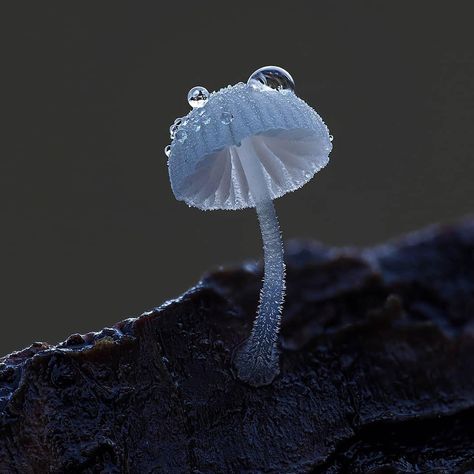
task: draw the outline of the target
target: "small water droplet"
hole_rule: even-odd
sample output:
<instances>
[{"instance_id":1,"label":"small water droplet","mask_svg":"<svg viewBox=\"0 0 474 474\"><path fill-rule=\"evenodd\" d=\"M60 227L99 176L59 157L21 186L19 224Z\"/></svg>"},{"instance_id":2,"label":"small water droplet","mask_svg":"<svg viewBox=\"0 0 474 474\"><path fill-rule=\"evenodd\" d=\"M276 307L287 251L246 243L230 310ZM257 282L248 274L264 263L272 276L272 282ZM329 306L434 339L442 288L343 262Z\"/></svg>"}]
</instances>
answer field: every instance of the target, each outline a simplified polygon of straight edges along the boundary
<instances>
[{"instance_id":1,"label":"small water droplet","mask_svg":"<svg viewBox=\"0 0 474 474\"><path fill-rule=\"evenodd\" d=\"M171 154L171 147L172 146L168 145L164 148L164 151L165 155L169 158Z\"/></svg>"},{"instance_id":2,"label":"small water droplet","mask_svg":"<svg viewBox=\"0 0 474 474\"><path fill-rule=\"evenodd\" d=\"M181 143L182 143L186 140L187 136L186 132L183 130L178 130L175 135L176 140L177 140Z\"/></svg>"},{"instance_id":3,"label":"small water droplet","mask_svg":"<svg viewBox=\"0 0 474 474\"><path fill-rule=\"evenodd\" d=\"M257 90L280 90L278 91L287 90L294 91L295 87L294 80L288 72L282 68L275 66L266 66L255 71L249 78L247 82L248 85Z\"/></svg>"},{"instance_id":4,"label":"small water droplet","mask_svg":"<svg viewBox=\"0 0 474 474\"><path fill-rule=\"evenodd\" d=\"M232 114L229 112L222 112L220 119L221 121L224 125L228 125L232 122L234 118Z\"/></svg>"},{"instance_id":5,"label":"small water droplet","mask_svg":"<svg viewBox=\"0 0 474 474\"><path fill-rule=\"evenodd\" d=\"M170 138L173 139L175 138L175 135L177 131L180 126L186 123L186 120L180 117L178 117L178 119L177 117L172 125L171 125L169 130L170 134Z\"/></svg>"},{"instance_id":6,"label":"small water droplet","mask_svg":"<svg viewBox=\"0 0 474 474\"><path fill-rule=\"evenodd\" d=\"M178 130L179 125L178 125L175 123L171 125L169 131L171 140L172 138L172 141L175 137L176 133Z\"/></svg>"},{"instance_id":7,"label":"small water droplet","mask_svg":"<svg viewBox=\"0 0 474 474\"><path fill-rule=\"evenodd\" d=\"M334 138L333 135L329 135L329 140L332 142Z\"/></svg>"},{"instance_id":8,"label":"small water droplet","mask_svg":"<svg viewBox=\"0 0 474 474\"><path fill-rule=\"evenodd\" d=\"M194 86L189 92L187 98L188 102L192 108L200 108L204 106L207 102L209 98L209 93L207 89L201 86Z\"/></svg>"}]
</instances>

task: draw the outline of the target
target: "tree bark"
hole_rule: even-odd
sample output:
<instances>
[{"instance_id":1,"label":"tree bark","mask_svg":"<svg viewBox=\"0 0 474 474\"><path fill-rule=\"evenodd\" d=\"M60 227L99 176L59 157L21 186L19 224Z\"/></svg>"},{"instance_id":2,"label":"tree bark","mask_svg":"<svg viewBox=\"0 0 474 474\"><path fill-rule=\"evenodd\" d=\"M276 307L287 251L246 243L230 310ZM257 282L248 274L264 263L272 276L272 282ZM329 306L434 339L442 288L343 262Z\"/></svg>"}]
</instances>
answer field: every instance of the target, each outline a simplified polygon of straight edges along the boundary
<instances>
[{"instance_id":1,"label":"tree bark","mask_svg":"<svg viewBox=\"0 0 474 474\"><path fill-rule=\"evenodd\" d=\"M232 361L238 346L249 336L256 311L262 276L261 265L247 265L211 273L184 295L134 319L125 320L96 334L74 335L57 347L39 343L0 359L0 473L26 473L105 472L109 473L254 472L281 473L469 472L474 465L474 220L447 227L436 227L372 249L330 249L311 242L291 241L286 247L287 292L280 337L280 373L270 386L252 388L236 378Z\"/></svg>"}]
</instances>

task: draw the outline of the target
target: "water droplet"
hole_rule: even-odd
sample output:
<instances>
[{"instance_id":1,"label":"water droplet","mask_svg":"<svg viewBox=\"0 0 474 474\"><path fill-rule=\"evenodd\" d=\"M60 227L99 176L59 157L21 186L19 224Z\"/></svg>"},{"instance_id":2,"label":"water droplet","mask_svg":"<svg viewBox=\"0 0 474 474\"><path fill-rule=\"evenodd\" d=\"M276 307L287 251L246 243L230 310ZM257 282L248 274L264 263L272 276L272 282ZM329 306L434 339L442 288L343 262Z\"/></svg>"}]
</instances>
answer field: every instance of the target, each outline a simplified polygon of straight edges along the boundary
<instances>
[{"instance_id":1,"label":"water droplet","mask_svg":"<svg viewBox=\"0 0 474 474\"><path fill-rule=\"evenodd\" d=\"M188 102L192 108L200 108L204 106L207 102L209 98L209 93L207 89L201 86L194 86L189 92L187 98Z\"/></svg>"},{"instance_id":2,"label":"water droplet","mask_svg":"<svg viewBox=\"0 0 474 474\"><path fill-rule=\"evenodd\" d=\"M197 124L198 125L195 125L194 129L195 131L199 131L201 129L201 125Z\"/></svg>"},{"instance_id":3,"label":"water droplet","mask_svg":"<svg viewBox=\"0 0 474 474\"><path fill-rule=\"evenodd\" d=\"M169 131L170 133L170 138L173 140L175 137L176 133L178 130L178 125L174 124L173 123L170 127Z\"/></svg>"},{"instance_id":4,"label":"water droplet","mask_svg":"<svg viewBox=\"0 0 474 474\"><path fill-rule=\"evenodd\" d=\"M164 151L165 155L169 158L171 154L171 147L172 146L168 145L164 148Z\"/></svg>"},{"instance_id":5,"label":"water droplet","mask_svg":"<svg viewBox=\"0 0 474 474\"><path fill-rule=\"evenodd\" d=\"M186 120L183 121L183 118L176 118L174 122L170 127L169 130L170 134L170 138L173 140L177 131L180 126L186 123Z\"/></svg>"},{"instance_id":6,"label":"water droplet","mask_svg":"<svg viewBox=\"0 0 474 474\"><path fill-rule=\"evenodd\" d=\"M181 143L182 143L186 140L187 136L186 132L183 130L178 130L175 135L176 140L177 140Z\"/></svg>"},{"instance_id":7,"label":"water droplet","mask_svg":"<svg viewBox=\"0 0 474 474\"><path fill-rule=\"evenodd\" d=\"M221 121L224 125L228 125L232 122L234 118L232 114L229 112L222 112L220 119Z\"/></svg>"},{"instance_id":8,"label":"water droplet","mask_svg":"<svg viewBox=\"0 0 474 474\"><path fill-rule=\"evenodd\" d=\"M329 140L332 142L334 138L333 135L329 135Z\"/></svg>"},{"instance_id":9,"label":"water droplet","mask_svg":"<svg viewBox=\"0 0 474 474\"><path fill-rule=\"evenodd\" d=\"M285 70L276 66L266 66L255 71L248 79L247 84L257 90L289 90L294 91L295 87L294 81L290 74Z\"/></svg>"}]
</instances>

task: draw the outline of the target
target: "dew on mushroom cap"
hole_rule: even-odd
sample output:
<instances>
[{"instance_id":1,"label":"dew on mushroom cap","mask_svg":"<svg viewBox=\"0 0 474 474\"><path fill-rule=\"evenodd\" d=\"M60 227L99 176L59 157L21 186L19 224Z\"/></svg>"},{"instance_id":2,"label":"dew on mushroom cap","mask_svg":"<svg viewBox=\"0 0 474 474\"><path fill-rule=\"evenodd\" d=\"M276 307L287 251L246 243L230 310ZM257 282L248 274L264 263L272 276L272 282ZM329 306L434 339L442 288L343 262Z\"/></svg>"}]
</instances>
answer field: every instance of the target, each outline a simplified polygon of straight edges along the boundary
<instances>
[{"instance_id":1,"label":"dew on mushroom cap","mask_svg":"<svg viewBox=\"0 0 474 474\"><path fill-rule=\"evenodd\" d=\"M182 122L182 119L178 117L170 127L169 130L170 134L170 138L173 139L175 138L175 135L180 126Z\"/></svg>"},{"instance_id":2,"label":"dew on mushroom cap","mask_svg":"<svg viewBox=\"0 0 474 474\"><path fill-rule=\"evenodd\" d=\"M256 89L271 89L283 91L289 90L294 91L295 87L294 81L290 74L285 70L276 66L266 66L255 71L248 79L248 85Z\"/></svg>"},{"instance_id":3,"label":"dew on mushroom cap","mask_svg":"<svg viewBox=\"0 0 474 474\"><path fill-rule=\"evenodd\" d=\"M209 93L205 87L199 86L195 86L189 91L187 99L188 99L188 102L192 108L201 108L206 104L209 97Z\"/></svg>"},{"instance_id":4,"label":"dew on mushroom cap","mask_svg":"<svg viewBox=\"0 0 474 474\"><path fill-rule=\"evenodd\" d=\"M312 108L294 94L294 81L289 73L277 66L267 66L256 71L251 75L247 84L239 83L210 94L201 85L191 89L187 99L194 108L175 129L168 162L171 185L176 198L203 210L256 208L264 246L264 280L258 313L250 336L237 353L235 363L239 378L255 386L270 384L279 371L277 341L285 287L283 249L278 221L272 200L301 187L327 164L332 145L328 130L321 118Z\"/></svg>"}]
</instances>

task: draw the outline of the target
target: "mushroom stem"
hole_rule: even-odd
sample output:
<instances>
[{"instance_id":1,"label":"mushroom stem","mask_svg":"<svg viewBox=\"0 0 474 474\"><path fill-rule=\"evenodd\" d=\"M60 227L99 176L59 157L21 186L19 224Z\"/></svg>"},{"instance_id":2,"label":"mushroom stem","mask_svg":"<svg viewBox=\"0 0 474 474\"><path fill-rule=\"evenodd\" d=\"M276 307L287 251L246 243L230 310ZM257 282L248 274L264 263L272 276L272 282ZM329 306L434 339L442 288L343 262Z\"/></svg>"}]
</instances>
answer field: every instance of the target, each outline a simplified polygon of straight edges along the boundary
<instances>
[{"instance_id":1,"label":"mushroom stem","mask_svg":"<svg viewBox=\"0 0 474 474\"><path fill-rule=\"evenodd\" d=\"M270 384L279 372L279 356L277 348L277 342L285 290L285 270L282 239L275 208L269 194L260 160L254 160L253 150L246 154L244 148L239 155L256 205L256 209L261 231L264 253L264 276L257 316L250 336L236 356L236 362L238 378L255 386Z\"/></svg>"}]
</instances>

